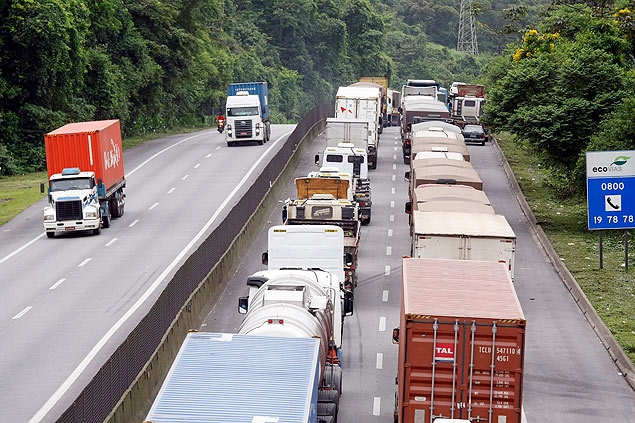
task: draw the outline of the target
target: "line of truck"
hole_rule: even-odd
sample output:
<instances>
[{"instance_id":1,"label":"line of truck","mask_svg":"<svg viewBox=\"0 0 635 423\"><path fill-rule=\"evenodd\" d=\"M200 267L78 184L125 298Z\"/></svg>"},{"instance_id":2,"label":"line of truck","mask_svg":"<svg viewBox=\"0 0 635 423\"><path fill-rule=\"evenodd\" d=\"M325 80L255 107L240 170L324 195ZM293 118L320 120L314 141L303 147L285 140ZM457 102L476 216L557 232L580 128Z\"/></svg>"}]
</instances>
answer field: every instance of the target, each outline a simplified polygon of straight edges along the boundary
<instances>
[{"instance_id":1,"label":"line of truck","mask_svg":"<svg viewBox=\"0 0 635 423\"><path fill-rule=\"evenodd\" d=\"M393 331L393 343L399 345L394 418L395 423L460 423L477 422L502 423L521 422L526 321L515 292L513 281L516 244L516 236L504 216L496 214L483 188L483 182L473 167L459 127L443 117L418 120L405 118L402 129L408 132L410 169L404 175L409 184L409 199L404 208L409 217L411 240L410 257L403 258L400 323ZM418 89L426 88L420 81Z\"/></svg>"}]
</instances>

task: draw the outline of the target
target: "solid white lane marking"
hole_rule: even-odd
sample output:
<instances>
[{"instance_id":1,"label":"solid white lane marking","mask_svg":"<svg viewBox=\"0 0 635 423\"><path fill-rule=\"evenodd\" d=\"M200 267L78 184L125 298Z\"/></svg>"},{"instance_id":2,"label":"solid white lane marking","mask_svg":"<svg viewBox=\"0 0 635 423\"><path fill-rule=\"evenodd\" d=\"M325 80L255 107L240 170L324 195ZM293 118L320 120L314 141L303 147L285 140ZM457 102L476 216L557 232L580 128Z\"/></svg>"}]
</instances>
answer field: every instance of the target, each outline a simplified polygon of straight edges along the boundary
<instances>
[{"instance_id":1,"label":"solid white lane marking","mask_svg":"<svg viewBox=\"0 0 635 423\"><path fill-rule=\"evenodd\" d=\"M157 203L154 203L151 207L150 205L149 210L152 210L159 205L158 201Z\"/></svg>"},{"instance_id":2,"label":"solid white lane marking","mask_svg":"<svg viewBox=\"0 0 635 423\"><path fill-rule=\"evenodd\" d=\"M4 258L0 259L0 264L6 261L26 248L41 238L45 236L45 233L41 233L41 234L24 245L13 252L4 257Z\"/></svg>"},{"instance_id":3,"label":"solid white lane marking","mask_svg":"<svg viewBox=\"0 0 635 423\"><path fill-rule=\"evenodd\" d=\"M87 264L92 260L92 258L88 258L86 259L79 264L78 263L78 267L83 267Z\"/></svg>"},{"instance_id":4,"label":"solid white lane marking","mask_svg":"<svg viewBox=\"0 0 635 423\"><path fill-rule=\"evenodd\" d=\"M108 331L91 350L80 363L54 393L29 421L29 423L40 422L70 388L101 350L111 339L114 335L145 302L186 255L192 247L198 243L200 239L232 200L234 196L247 182L260 163L277 144L282 139L289 135L291 130L275 140L265 152L253 165L202 228L181 251L140 297L112 327Z\"/></svg>"},{"instance_id":5,"label":"solid white lane marking","mask_svg":"<svg viewBox=\"0 0 635 423\"><path fill-rule=\"evenodd\" d=\"M49 290L53 290L60 286L66 279L64 278L62 278L59 280L49 288Z\"/></svg>"},{"instance_id":6,"label":"solid white lane marking","mask_svg":"<svg viewBox=\"0 0 635 423\"><path fill-rule=\"evenodd\" d=\"M387 302L389 297L389 292L388 290L384 290L382 294L382 300L383 302Z\"/></svg>"},{"instance_id":7,"label":"solid white lane marking","mask_svg":"<svg viewBox=\"0 0 635 423\"><path fill-rule=\"evenodd\" d=\"M376 369L381 370L383 367L383 353L377 353L376 362Z\"/></svg>"},{"instance_id":8,"label":"solid white lane marking","mask_svg":"<svg viewBox=\"0 0 635 423\"><path fill-rule=\"evenodd\" d=\"M380 415L381 402L381 398L379 397L374 397L373 406L373 415L378 416Z\"/></svg>"},{"instance_id":9,"label":"solid white lane marking","mask_svg":"<svg viewBox=\"0 0 635 423\"><path fill-rule=\"evenodd\" d=\"M379 332L384 332L386 329L386 317L382 316L379 321Z\"/></svg>"},{"instance_id":10,"label":"solid white lane marking","mask_svg":"<svg viewBox=\"0 0 635 423\"><path fill-rule=\"evenodd\" d=\"M22 317L29 311L32 309L32 306L27 306L21 311L19 313L12 317L12 320L16 320Z\"/></svg>"},{"instance_id":11,"label":"solid white lane marking","mask_svg":"<svg viewBox=\"0 0 635 423\"><path fill-rule=\"evenodd\" d=\"M199 163L195 165L194 168L194 169L198 169L196 168L200 167L200 163Z\"/></svg>"},{"instance_id":12,"label":"solid white lane marking","mask_svg":"<svg viewBox=\"0 0 635 423\"><path fill-rule=\"evenodd\" d=\"M108 242L105 246L108 247L115 243L118 239L119 238L113 238L112 240Z\"/></svg>"},{"instance_id":13,"label":"solid white lane marking","mask_svg":"<svg viewBox=\"0 0 635 423\"><path fill-rule=\"evenodd\" d=\"M131 228L135 226L139 221L138 219L134 220L129 226L129 228Z\"/></svg>"},{"instance_id":14,"label":"solid white lane marking","mask_svg":"<svg viewBox=\"0 0 635 423\"><path fill-rule=\"evenodd\" d=\"M387 256L391 255L392 249L392 247L391 246L387 246L386 249L386 255L389 255Z\"/></svg>"},{"instance_id":15,"label":"solid white lane marking","mask_svg":"<svg viewBox=\"0 0 635 423\"><path fill-rule=\"evenodd\" d=\"M385 265L385 269L384 274L385 276L389 276L391 271L391 267L389 265Z\"/></svg>"},{"instance_id":16,"label":"solid white lane marking","mask_svg":"<svg viewBox=\"0 0 635 423\"><path fill-rule=\"evenodd\" d=\"M175 190L175 187L174 187L170 189L167 193L170 194Z\"/></svg>"},{"instance_id":17,"label":"solid white lane marking","mask_svg":"<svg viewBox=\"0 0 635 423\"><path fill-rule=\"evenodd\" d=\"M183 180L186 180L189 176L189 174L184 175L181 179Z\"/></svg>"}]
</instances>

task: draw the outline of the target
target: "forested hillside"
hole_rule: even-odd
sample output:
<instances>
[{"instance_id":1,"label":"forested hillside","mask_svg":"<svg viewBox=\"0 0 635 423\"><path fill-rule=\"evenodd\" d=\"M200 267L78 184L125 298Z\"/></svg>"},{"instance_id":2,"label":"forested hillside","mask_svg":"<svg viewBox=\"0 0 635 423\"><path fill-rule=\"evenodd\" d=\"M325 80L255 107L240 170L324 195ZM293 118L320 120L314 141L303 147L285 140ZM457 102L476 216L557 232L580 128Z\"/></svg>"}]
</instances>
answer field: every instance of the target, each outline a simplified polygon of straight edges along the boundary
<instances>
[{"instance_id":1,"label":"forested hillside","mask_svg":"<svg viewBox=\"0 0 635 423\"><path fill-rule=\"evenodd\" d=\"M408 78L435 78L447 85L453 80L472 81L478 78L488 54L476 57L455 53L459 3L449 0L428 3L417 0L372 1L368 0L253 0L249 1L215 0L9 0L0 3L0 175L44 169L45 163L42 142L42 134L71 121L119 118L126 136L169 130L176 127L208 125L222 105L227 84L236 81L267 80L269 85L273 123L295 122L317 103L331 101L338 86L348 84L365 75L386 75L397 88ZM481 21L481 51L493 53L503 33L504 4L485 3L477 17Z\"/></svg>"},{"instance_id":2,"label":"forested hillside","mask_svg":"<svg viewBox=\"0 0 635 423\"><path fill-rule=\"evenodd\" d=\"M633 93L628 81L633 63L633 24L628 3L567 1L566 5L545 5L542 0L473 0L471 10L477 23L479 56L456 52L460 0L246 0L8 0L0 3L0 176L45 169L42 134L71 121L119 118L126 136L166 131L174 128L209 125L222 106L228 82L263 80L269 82L273 123L295 122L316 104L332 101L337 87L355 82L359 76L388 76L391 86L398 88L409 78L433 78L447 86L453 81L486 82L490 94L487 120L494 129L506 130L530 140L568 180L579 155L599 130L599 120L612 110L621 110L621 119L628 120L628 105L620 106L625 93ZM624 131L625 124L603 124L602 131Z\"/></svg>"}]
</instances>

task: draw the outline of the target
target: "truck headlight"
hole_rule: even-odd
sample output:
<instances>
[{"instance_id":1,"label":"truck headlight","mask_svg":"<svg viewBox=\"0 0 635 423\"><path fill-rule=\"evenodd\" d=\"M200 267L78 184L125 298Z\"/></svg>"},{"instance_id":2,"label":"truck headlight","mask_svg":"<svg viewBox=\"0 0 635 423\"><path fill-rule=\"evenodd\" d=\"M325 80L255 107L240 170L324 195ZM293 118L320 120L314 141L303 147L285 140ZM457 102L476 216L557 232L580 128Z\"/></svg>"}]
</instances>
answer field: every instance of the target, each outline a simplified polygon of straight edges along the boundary
<instances>
[{"instance_id":1,"label":"truck headlight","mask_svg":"<svg viewBox=\"0 0 635 423\"><path fill-rule=\"evenodd\" d=\"M92 206L87 206L85 210L85 217L88 218L96 218L99 216L98 212L96 208Z\"/></svg>"},{"instance_id":2,"label":"truck headlight","mask_svg":"<svg viewBox=\"0 0 635 423\"><path fill-rule=\"evenodd\" d=\"M44 221L55 221L55 214L54 209L49 207L49 208L44 209L43 212L44 213L43 218Z\"/></svg>"}]
</instances>

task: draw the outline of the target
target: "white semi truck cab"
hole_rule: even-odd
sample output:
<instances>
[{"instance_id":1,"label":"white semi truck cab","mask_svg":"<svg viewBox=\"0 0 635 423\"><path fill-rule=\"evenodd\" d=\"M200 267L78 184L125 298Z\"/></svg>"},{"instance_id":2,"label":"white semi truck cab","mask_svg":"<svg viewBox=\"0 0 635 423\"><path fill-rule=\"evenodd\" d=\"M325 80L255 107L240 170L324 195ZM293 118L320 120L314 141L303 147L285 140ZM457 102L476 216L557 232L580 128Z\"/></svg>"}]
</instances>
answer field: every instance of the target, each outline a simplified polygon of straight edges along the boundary
<instances>
[{"instance_id":1,"label":"white semi truck cab","mask_svg":"<svg viewBox=\"0 0 635 423\"><path fill-rule=\"evenodd\" d=\"M52 175L49 179L49 203L43 210L43 225L48 237L53 237L56 231L92 230L94 234L100 234L101 220L100 206L94 172L81 172L79 168L66 168L60 173Z\"/></svg>"},{"instance_id":2,"label":"white semi truck cab","mask_svg":"<svg viewBox=\"0 0 635 423\"><path fill-rule=\"evenodd\" d=\"M229 85L228 90L226 104L226 110L225 139L228 146L232 146L242 142L256 142L260 145L267 142L270 138L270 127L268 97L268 86L266 82L255 82L251 83L238 83Z\"/></svg>"}]
</instances>

